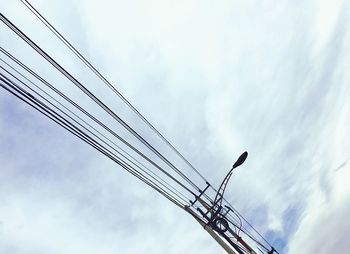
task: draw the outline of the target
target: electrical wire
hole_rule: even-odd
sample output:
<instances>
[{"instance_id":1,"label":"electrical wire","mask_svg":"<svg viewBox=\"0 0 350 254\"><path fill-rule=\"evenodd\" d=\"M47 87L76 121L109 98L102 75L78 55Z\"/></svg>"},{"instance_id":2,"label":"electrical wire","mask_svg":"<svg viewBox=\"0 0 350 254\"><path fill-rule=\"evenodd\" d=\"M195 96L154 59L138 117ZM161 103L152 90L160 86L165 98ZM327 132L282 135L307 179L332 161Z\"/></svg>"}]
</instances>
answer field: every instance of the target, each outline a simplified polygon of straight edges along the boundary
<instances>
[{"instance_id":1,"label":"electrical wire","mask_svg":"<svg viewBox=\"0 0 350 254\"><path fill-rule=\"evenodd\" d=\"M139 111L112 85L101 73L101 72L96 69L93 64L82 55L62 34L27 0L21 0L22 3L42 22L54 35L74 53L93 73L109 88L113 91L113 93L119 97L139 118L159 137L184 161L189 167L193 170L206 182L208 181L205 178L180 152L172 145L170 141L165 138Z\"/></svg>"},{"instance_id":2,"label":"electrical wire","mask_svg":"<svg viewBox=\"0 0 350 254\"><path fill-rule=\"evenodd\" d=\"M164 196L173 203L183 209L185 205L165 191L158 185L121 159L112 152L104 147L94 139L69 121L30 93L24 89L20 87L0 73L0 86L17 97L32 107L64 128L74 135L90 145L104 155L109 158L129 172L154 189Z\"/></svg>"},{"instance_id":3,"label":"electrical wire","mask_svg":"<svg viewBox=\"0 0 350 254\"><path fill-rule=\"evenodd\" d=\"M214 187L210 185L208 181L181 153L160 133L140 112L119 92L101 73L101 72L96 69L90 61L85 58L62 34L27 0L20 0L41 22L68 48L102 81L106 85L111 89L113 93L119 97L144 123L162 139L182 160L195 172L200 176L202 180L209 184L211 188L216 192L218 191ZM204 192L204 196L210 201L212 201L210 197ZM184 174L183 176L189 180ZM200 190L197 186L197 190L201 191ZM174 169L173 165L170 166Z\"/></svg>"},{"instance_id":4,"label":"electrical wire","mask_svg":"<svg viewBox=\"0 0 350 254\"><path fill-rule=\"evenodd\" d=\"M200 190L198 186L192 181L183 173L166 158L155 148L148 142L130 126L116 114L104 103L98 98L87 88L74 77L65 69L59 64L40 47L35 43L25 34L17 27L2 14L0 12L0 17L1 21L19 36L23 40L38 53L69 80L99 106L108 114L119 123L135 137L155 154L171 168L189 184L198 191Z\"/></svg>"},{"instance_id":5,"label":"electrical wire","mask_svg":"<svg viewBox=\"0 0 350 254\"><path fill-rule=\"evenodd\" d=\"M148 157L141 152L141 151L137 149L115 132L100 121L86 110L80 106L67 96L63 93L57 89L51 84L41 77L27 66L20 61L15 57L7 51L0 46L0 51L17 64L37 79L43 84L53 91L70 104L104 129L119 140L128 147L139 155L153 166L155 167L172 180L184 189L193 195L195 195L195 193L177 179Z\"/></svg>"},{"instance_id":6,"label":"electrical wire","mask_svg":"<svg viewBox=\"0 0 350 254\"><path fill-rule=\"evenodd\" d=\"M175 195L180 199L186 204L190 203L186 197L175 188L165 181L151 170L132 156L103 134L69 109L61 103L24 76L10 65L0 58L0 60L8 66L24 79L25 79L33 85L48 97L54 101L70 113L67 113L40 94L1 66L0 68L6 72L19 82L25 86L38 96L44 100L57 110L73 121L92 135L110 148L143 172ZM112 146L97 135L102 136L115 146L115 147ZM87 126L85 126L75 119L78 119L83 122ZM94 130L97 134L91 131L90 129ZM117 149L121 150L123 153L119 152ZM0 75L4 77L3 74L0 73ZM127 157L128 156L132 158L130 159ZM128 154L126 157L124 154ZM137 163L133 162L136 161Z\"/></svg>"}]
</instances>

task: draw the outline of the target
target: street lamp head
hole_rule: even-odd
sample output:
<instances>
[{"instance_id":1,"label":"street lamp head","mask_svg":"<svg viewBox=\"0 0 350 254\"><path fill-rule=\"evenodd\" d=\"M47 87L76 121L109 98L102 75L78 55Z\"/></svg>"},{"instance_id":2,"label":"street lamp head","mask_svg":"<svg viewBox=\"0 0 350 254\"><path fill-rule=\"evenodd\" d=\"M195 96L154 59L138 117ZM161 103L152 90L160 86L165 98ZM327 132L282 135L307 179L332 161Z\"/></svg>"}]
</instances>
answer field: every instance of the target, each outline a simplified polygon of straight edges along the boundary
<instances>
[{"instance_id":1,"label":"street lamp head","mask_svg":"<svg viewBox=\"0 0 350 254\"><path fill-rule=\"evenodd\" d=\"M246 150L244 153L240 155L236 162L234 164L232 168L235 168L243 164L246 159L248 155L248 153Z\"/></svg>"}]
</instances>

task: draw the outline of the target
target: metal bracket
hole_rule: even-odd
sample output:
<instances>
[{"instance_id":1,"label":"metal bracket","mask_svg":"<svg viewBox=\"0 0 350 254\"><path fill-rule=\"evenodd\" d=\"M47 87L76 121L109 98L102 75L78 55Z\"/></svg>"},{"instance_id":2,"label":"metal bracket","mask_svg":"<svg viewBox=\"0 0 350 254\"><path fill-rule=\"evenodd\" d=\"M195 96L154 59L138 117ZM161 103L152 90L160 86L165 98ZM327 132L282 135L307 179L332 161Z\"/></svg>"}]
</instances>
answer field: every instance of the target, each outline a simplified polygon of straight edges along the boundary
<instances>
[{"instance_id":1,"label":"metal bracket","mask_svg":"<svg viewBox=\"0 0 350 254\"><path fill-rule=\"evenodd\" d=\"M194 201L190 201L191 205L194 205L198 200L205 192L210 186L210 183L206 182L207 185L203 191L202 190L198 196L195 196L195 200Z\"/></svg>"}]
</instances>

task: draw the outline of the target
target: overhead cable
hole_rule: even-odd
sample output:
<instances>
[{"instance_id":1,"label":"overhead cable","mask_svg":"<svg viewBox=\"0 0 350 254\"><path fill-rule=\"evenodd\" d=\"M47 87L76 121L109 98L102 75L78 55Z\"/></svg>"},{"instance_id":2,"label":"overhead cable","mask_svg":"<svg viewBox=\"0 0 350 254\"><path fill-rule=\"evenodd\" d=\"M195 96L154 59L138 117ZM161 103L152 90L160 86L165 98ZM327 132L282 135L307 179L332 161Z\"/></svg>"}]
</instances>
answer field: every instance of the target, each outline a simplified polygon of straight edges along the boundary
<instances>
[{"instance_id":1,"label":"overhead cable","mask_svg":"<svg viewBox=\"0 0 350 254\"><path fill-rule=\"evenodd\" d=\"M115 86L110 83L92 63L83 56L62 34L27 0L21 0L22 3L42 22L53 34L73 52L92 72L112 90L114 94L118 96L139 118L169 146L188 166L193 170L206 182L208 181L205 178L177 149L173 146L169 140L163 136L138 110L115 88Z\"/></svg>"},{"instance_id":2,"label":"overhead cable","mask_svg":"<svg viewBox=\"0 0 350 254\"><path fill-rule=\"evenodd\" d=\"M40 47L35 43L25 34L17 27L2 14L0 12L0 18L2 22L6 25L13 31L23 40L36 51L46 60L84 93L97 104L107 113L127 130L135 137L155 154L163 161L196 190L200 190L198 186L192 181L166 158L155 148L148 142L130 126L113 111L104 103L98 98L87 88L74 77L65 69L59 64Z\"/></svg>"},{"instance_id":3,"label":"overhead cable","mask_svg":"<svg viewBox=\"0 0 350 254\"><path fill-rule=\"evenodd\" d=\"M142 171L147 175L160 184L179 198L186 203L188 203L188 199L184 195L171 185L163 179L156 174L142 163L135 158L130 154L124 150L114 142L84 120L61 103L39 87L34 83L2 59L0 57L0 61L4 63L17 73L19 75L30 83L42 92L44 96L40 94L29 86L24 82L16 77L0 65L0 68L19 82L36 94L36 98L40 97L48 103L57 110L73 121L107 146L126 160ZM49 98L62 107L60 108L47 99ZM114 147L101 138L101 136L105 139L111 143L116 147ZM65 112L61 109L64 108L68 113ZM119 148L122 152L118 151ZM1 77L3 75L0 73ZM128 156L131 158L130 160ZM77 121L80 120L81 122Z\"/></svg>"},{"instance_id":4,"label":"overhead cable","mask_svg":"<svg viewBox=\"0 0 350 254\"><path fill-rule=\"evenodd\" d=\"M48 106L30 93L13 82L0 73L0 86L38 111L58 124L67 130L71 133L79 138L109 158L129 172L154 189L164 196L173 203L179 207L184 208L184 204L173 196L171 195L154 182L138 171L130 165L121 159L109 150L104 147L93 138L77 127L64 117Z\"/></svg>"}]
</instances>

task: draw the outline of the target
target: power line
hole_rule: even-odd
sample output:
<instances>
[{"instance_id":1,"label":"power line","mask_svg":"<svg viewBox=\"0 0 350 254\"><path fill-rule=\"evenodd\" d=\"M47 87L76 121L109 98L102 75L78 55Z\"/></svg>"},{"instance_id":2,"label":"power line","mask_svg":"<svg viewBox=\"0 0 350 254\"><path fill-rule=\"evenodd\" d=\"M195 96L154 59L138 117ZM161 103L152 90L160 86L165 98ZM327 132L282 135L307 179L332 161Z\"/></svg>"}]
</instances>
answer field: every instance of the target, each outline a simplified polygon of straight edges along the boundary
<instances>
[{"instance_id":1,"label":"power line","mask_svg":"<svg viewBox=\"0 0 350 254\"><path fill-rule=\"evenodd\" d=\"M149 121L128 101L100 72L94 67L92 63L83 56L59 31L27 0L20 0L43 24L65 45L96 75L107 87L111 89L113 93L119 97L144 123L162 139L182 160L208 184L209 184L211 189L217 192L217 191L199 171L169 142ZM205 192L204 195L208 200L213 201ZM189 180L184 174L182 175ZM174 165L170 166L174 169ZM197 186L197 190L201 190L198 188Z\"/></svg>"},{"instance_id":2,"label":"power line","mask_svg":"<svg viewBox=\"0 0 350 254\"><path fill-rule=\"evenodd\" d=\"M133 105L101 74L101 72L96 69L93 64L82 55L56 28L27 0L21 0L22 3L42 22L53 34L73 52L92 72L109 88L113 91L113 93L119 97L141 120L175 152L189 167L193 170L206 182L209 182L205 178L180 152L152 125Z\"/></svg>"},{"instance_id":3,"label":"power line","mask_svg":"<svg viewBox=\"0 0 350 254\"><path fill-rule=\"evenodd\" d=\"M135 137L148 148L163 161L171 168L181 177L194 188L198 191L199 187L175 166L156 149L139 134L130 126L116 114L104 103L98 98L87 88L81 83L59 64L40 47L35 43L26 35L10 21L4 16L0 12L0 18L2 22L6 25L31 47L36 51L46 60L76 86L92 100L97 104L108 114L119 123Z\"/></svg>"},{"instance_id":4,"label":"power line","mask_svg":"<svg viewBox=\"0 0 350 254\"><path fill-rule=\"evenodd\" d=\"M187 198L175 188L161 178L151 170L127 152L120 147L114 142L88 123L65 106L57 100L43 90L35 84L30 80L24 76L10 65L0 58L0 60L8 66L23 78L33 85L48 97L54 101L67 111L70 113L65 113L62 109L55 105L45 97L34 90L24 82L19 79L12 74L1 66L0 67L3 70L9 75L25 86L38 96L44 100L57 110L73 121L107 146L126 160L142 171L147 175L160 184L175 195L185 203L189 203ZM114 147L103 140L100 136L104 138L114 145ZM117 149L121 150L124 154L117 150ZM82 121L85 125L85 126L81 123ZM81 122L77 121L78 118ZM128 155L131 159L127 158ZM0 73L1 77L3 75ZM126 154L127 156L123 155ZM137 163L133 162L136 161Z\"/></svg>"},{"instance_id":5,"label":"power line","mask_svg":"<svg viewBox=\"0 0 350 254\"><path fill-rule=\"evenodd\" d=\"M165 142L167 146L168 146L198 175L199 175L202 180L209 184L208 180L174 147L145 117L114 87L101 73L101 72L97 70L92 63L83 56L59 31L27 0L20 0L41 22L70 50L96 75L102 82L130 108L152 131ZM204 196L209 200L212 201L210 197L204 192ZM218 191L210 184L210 188L216 192ZM181 173L177 172L185 178L189 179L180 171ZM175 170L173 164L169 167L171 167ZM196 190L200 190L198 186Z\"/></svg>"},{"instance_id":6,"label":"power line","mask_svg":"<svg viewBox=\"0 0 350 254\"><path fill-rule=\"evenodd\" d=\"M0 51L25 70L54 92L85 115L94 122L96 123L104 129L126 145L131 149L164 174L181 187L187 191L192 195L194 195L194 193L179 181L161 167L148 157L141 152L120 136L92 115L86 110L81 107L71 99L63 93L57 89L51 84L41 77L36 73L4 49L0 47Z\"/></svg>"},{"instance_id":7,"label":"power line","mask_svg":"<svg viewBox=\"0 0 350 254\"><path fill-rule=\"evenodd\" d=\"M184 208L185 204L181 203L178 199L171 195L154 182L138 171L130 165L121 159L112 152L99 143L93 138L87 134L64 117L51 108L27 91L19 86L14 82L9 79L0 73L0 86L35 109L61 126L77 137L97 150L104 155L109 158L129 172L154 189L164 196L177 206Z\"/></svg>"}]
</instances>

